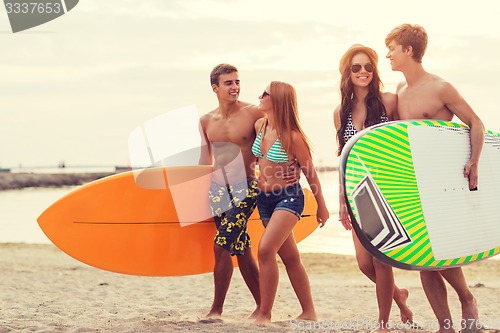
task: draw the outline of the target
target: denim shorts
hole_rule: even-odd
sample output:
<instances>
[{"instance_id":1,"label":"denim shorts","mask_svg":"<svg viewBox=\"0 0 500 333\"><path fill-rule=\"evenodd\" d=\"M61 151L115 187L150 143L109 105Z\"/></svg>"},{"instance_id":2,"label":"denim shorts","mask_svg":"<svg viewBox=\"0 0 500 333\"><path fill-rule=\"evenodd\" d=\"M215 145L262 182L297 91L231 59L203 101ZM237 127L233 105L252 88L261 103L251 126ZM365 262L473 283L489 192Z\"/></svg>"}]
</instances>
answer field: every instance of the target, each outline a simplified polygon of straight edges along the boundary
<instances>
[{"instance_id":1,"label":"denim shorts","mask_svg":"<svg viewBox=\"0 0 500 333\"><path fill-rule=\"evenodd\" d=\"M261 221L269 221L274 211L279 210L284 210L290 212L295 215L300 219L304 208L304 194L300 184L297 183L278 190L280 191L264 192L259 192L257 199L257 205L259 212Z\"/></svg>"}]
</instances>

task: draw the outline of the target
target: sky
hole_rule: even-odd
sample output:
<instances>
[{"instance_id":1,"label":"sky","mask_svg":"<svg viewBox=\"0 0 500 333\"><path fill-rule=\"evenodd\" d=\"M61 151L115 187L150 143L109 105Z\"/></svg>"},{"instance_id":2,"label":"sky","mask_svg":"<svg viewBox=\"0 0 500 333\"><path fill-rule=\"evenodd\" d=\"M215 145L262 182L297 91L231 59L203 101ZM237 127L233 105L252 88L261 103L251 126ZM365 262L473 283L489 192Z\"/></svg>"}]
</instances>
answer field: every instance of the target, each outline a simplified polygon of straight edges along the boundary
<instances>
[{"instance_id":1,"label":"sky","mask_svg":"<svg viewBox=\"0 0 500 333\"><path fill-rule=\"evenodd\" d=\"M24 32L12 34L5 8L0 8L0 168L56 166L63 161L68 166L122 166L129 165L128 136L142 123L172 110L194 104L199 116L217 107L217 100L210 87L209 72L218 63L230 63L238 67L241 81L240 100L258 104L258 97L271 80L288 81L297 89L301 122L313 145L315 165L337 165L335 134L332 118L333 110L339 102L339 59L351 44L363 43L379 53L379 67L386 91L395 92L395 86L405 77L399 72L392 72L386 54L385 37L390 30L401 23L417 23L426 28L430 40L423 64L425 68L451 82L479 115L488 129L500 131L500 112L496 98L500 91L500 62L495 58L500 52L500 2L493 0L458 5L456 1L355 1L314 0L299 2L284 0L139 0L80 0L79 4L64 16ZM164 144L173 144L183 136L175 138Z\"/></svg>"}]
</instances>

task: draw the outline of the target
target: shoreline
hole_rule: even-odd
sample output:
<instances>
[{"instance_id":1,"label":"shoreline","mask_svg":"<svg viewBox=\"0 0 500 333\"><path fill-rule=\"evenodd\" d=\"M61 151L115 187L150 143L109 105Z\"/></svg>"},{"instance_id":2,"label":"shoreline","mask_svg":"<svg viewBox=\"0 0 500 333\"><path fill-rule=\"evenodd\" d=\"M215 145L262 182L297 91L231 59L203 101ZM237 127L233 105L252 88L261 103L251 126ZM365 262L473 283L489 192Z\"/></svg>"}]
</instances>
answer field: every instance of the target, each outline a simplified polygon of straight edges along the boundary
<instances>
[{"instance_id":1,"label":"shoreline","mask_svg":"<svg viewBox=\"0 0 500 333\"><path fill-rule=\"evenodd\" d=\"M0 244L0 265L3 277L0 282L2 318L0 318L0 332L88 332L92 331L109 332L216 332L224 331L237 332L369 332L377 317L377 307L375 295L375 285L358 270L354 256L319 253L302 253L301 257L309 276L319 322L301 322L293 319L300 313L300 308L283 266L279 264L280 280L273 312L273 323L266 327L258 327L246 318L254 309L252 298L237 268L234 272L222 320L203 320L212 301L213 287L213 277L211 273L177 277L141 277L112 273L88 266L68 256L51 244L42 245L15 243ZM499 332L500 281L497 276L500 269L500 262L487 260L463 267L468 283L478 302L481 321L492 329L482 330L489 333ZM418 272L395 270L397 286L409 289L408 303L414 314L414 320L425 327L424 331L400 327L398 307L393 303L390 320L395 328L390 332L435 332L435 319L421 287ZM448 298L455 323L460 317L460 306L455 293L449 288Z\"/></svg>"},{"instance_id":2,"label":"shoreline","mask_svg":"<svg viewBox=\"0 0 500 333\"><path fill-rule=\"evenodd\" d=\"M112 175L127 171L131 171L133 169L126 167L115 167L114 171L101 172L72 172L67 169L62 168L59 170L67 172L47 172L49 173L24 171L18 172L13 172L8 170L0 172L0 191L7 190L15 190L33 187L53 187L76 186L80 185ZM315 168L319 172L339 171L337 167L326 166Z\"/></svg>"},{"instance_id":3,"label":"shoreline","mask_svg":"<svg viewBox=\"0 0 500 333\"><path fill-rule=\"evenodd\" d=\"M82 185L89 182L112 175L118 172L96 172L74 173L37 173L21 172L17 173L3 172L0 175L0 190L15 190L33 187L58 187Z\"/></svg>"}]
</instances>

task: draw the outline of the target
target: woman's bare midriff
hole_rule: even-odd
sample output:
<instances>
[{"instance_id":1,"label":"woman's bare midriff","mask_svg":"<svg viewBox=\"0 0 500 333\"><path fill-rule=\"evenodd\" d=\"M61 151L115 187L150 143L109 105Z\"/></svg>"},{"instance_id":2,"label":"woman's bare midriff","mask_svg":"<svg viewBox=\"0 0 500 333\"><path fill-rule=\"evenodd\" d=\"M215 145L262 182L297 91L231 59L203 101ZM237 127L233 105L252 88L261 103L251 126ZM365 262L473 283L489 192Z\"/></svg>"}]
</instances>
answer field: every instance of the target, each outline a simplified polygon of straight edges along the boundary
<instances>
[{"instance_id":1,"label":"woman's bare midriff","mask_svg":"<svg viewBox=\"0 0 500 333\"><path fill-rule=\"evenodd\" d=\"M259 164L259 169L258 186L261 191L266 192L276 192L290 185L285 181L283 179L283 174L287 172L287 168L288 164L278 164L270 162L264 159L260 159Z\"/></svg>"}]
</instances>

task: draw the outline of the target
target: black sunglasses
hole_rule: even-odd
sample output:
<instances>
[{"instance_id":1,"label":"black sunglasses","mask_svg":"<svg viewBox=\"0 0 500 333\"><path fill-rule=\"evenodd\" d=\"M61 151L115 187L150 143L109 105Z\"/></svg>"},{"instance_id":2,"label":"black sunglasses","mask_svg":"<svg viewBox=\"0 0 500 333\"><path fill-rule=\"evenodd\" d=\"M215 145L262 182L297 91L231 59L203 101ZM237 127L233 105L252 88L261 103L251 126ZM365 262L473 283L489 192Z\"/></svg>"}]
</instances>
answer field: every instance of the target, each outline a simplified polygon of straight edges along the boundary
<instances>
[{"instance_id":1,"label":"black sunglasses","mask_svg":"<svg viewBox=\"0 0 500 333\"><path fill-rule=\"evenodd\" d=\"M264 91L260 97L262 99L266 97L266 96L270 96L270 94L266 91Z\"/></svg>"},{"instance_id":2,"label":"black sunglasses","mask_svg":"<svg viewBox=\"0 0 500 333\"><path fill-rule=\"evenodd\" d=\"M364 68L368 73L372 73L374 70L374 66L371 64L369 63L364 65L356 64L352 65L351 68L352 73L358 73L364 66Z\"/></svg>"}]
</instances>

